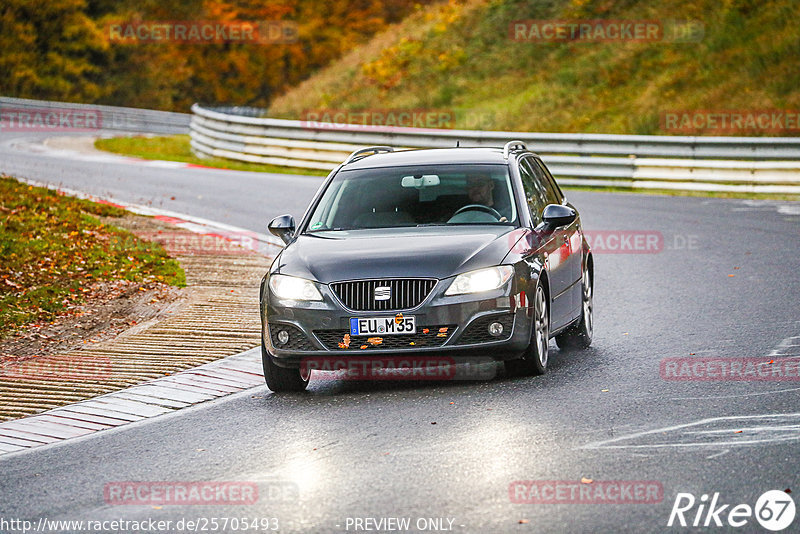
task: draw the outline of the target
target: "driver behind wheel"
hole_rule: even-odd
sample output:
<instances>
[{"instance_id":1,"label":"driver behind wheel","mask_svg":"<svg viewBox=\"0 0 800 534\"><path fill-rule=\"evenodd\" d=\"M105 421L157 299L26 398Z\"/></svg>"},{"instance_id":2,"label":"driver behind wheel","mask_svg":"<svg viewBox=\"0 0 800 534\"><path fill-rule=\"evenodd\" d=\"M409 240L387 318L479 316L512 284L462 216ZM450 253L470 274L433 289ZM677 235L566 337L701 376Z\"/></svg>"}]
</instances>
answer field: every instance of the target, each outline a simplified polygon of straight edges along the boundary
<instances>
[{"instance_id":1,"label":"driver behind wheel","mask_svg":"<svg viewBox=\"0 0 800 534\"><path fill-rule=\"evenodd\" d=\"M477 204L487 206L495 209L501 214L506 211L506 206L495 205L494 192L495 186L495 182L491 177L480 174L467 175L467 190L469 199L471 204ZM505 222L508 220L504 215L498 222Z\"/></svg>"},{"instance_id":2,"label":"driver behind wheel","mask_svg":"<svg viewBox=\"0 0 800 534\"><path fill-rule=\"evenodd\" d=\"M493 192L495 186L494 182L490 177L481 175L471 175L467 177L467 189L469 198L472 203L485 205L491 207L494 205Z\"/></svg>"}]
</instances>

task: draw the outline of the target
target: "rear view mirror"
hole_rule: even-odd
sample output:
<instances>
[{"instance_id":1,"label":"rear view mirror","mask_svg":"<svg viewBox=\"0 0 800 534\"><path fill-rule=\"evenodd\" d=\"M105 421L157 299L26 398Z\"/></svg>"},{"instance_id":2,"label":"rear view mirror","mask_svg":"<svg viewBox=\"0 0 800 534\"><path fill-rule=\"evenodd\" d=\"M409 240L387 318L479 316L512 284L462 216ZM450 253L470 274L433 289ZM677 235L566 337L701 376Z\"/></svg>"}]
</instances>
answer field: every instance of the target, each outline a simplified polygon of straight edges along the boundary
<instances>
[{"instance_id":1,"label":"rear view mirror","mask_svg":"<svg viewBox=\"0 0 800 534\"><path fill-rule=\"evenodd\" d=\"M440 185L440 179L438 175L419 175L415 176L404 176L401 182L401 186L405 188L415 188L420 189L426 187L436 186Z\"/></svg>"},{"instance_id":2,"label":"rear view mirror","mask_svg":"<svg viewBox=\"0 0 800 534\"><path fill-rule=\"evenodd\" d=\"M287 214L277 217L270 222L268 226L269 232L280 238L284 243L288 243L293 236L295 229L295 222L293 216Z\"/></svg>"},{"instance_id":3,"label":"rear view mirror","mask_svg":"<svg viewBox=\"0 0 800 534\"><path fill-rule=\"evenodd\" d=\"M571 224L577 217L576 211L570 207L556 204L550 204L545 207L542 216L543 221L548 227L553 228L561 227Z\"/></svg>"}]
</instances>

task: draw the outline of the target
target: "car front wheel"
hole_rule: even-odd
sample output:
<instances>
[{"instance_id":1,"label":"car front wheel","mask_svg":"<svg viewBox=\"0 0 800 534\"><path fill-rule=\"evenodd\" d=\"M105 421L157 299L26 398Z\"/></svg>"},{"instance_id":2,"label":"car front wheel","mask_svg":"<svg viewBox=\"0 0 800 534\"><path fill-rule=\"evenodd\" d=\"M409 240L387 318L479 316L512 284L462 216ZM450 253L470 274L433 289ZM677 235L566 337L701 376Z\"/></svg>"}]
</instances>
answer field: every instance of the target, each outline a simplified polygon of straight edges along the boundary
<instances>
[{"instance_id":1,"label":"car front wheel","mask_svg":"<svg viewBox=\"0 0 800 534\"><path fill-rule=\"evenodd\" d=\"M269 389L276 393L287 392L297 392L304 391L308 385L310 372L304 376L300 368L286 368L278 366L272 361L272 357L266 349L262 340L261 346L263 370L266 383Z\"/></svg>"},{"instance_id":2,"label":"car front wheel","mask_svg":"<svg viewBox=\"0 0 800 534\"><path fill-rule=\"evenodd\" d=\"M521 358L505 361L506 372L510 375L515 376L540 375L546 372L549 353L548 347L549 341L549 321L548 300L541 285L537 285L534 302L534 322L530 345Z\"/></svg>"},{"instance_id":3,"label":"car front wheel","mask_svg":"<svg viewBox=\"0 0 800 534\"><path fill-rule=\"evenodd\" d=\"M581 317L578 323L570 327L562 333L556 336L556 342L559 348L563 350L580 349L585 349L589 347L592 341L593 329L593 283L588 269L584 269L582 280L582 304Z\"/></svg>"}]
</instances>

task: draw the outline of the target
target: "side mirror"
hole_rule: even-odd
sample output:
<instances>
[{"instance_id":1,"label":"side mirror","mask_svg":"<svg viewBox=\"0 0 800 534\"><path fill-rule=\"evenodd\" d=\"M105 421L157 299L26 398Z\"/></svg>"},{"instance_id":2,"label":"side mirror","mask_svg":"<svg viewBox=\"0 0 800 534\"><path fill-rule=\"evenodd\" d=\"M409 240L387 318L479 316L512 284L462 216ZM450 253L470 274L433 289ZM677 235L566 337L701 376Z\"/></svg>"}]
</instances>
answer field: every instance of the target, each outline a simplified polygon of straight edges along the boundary
<instances>
[{"instance_id":1,"label":"side mirror","mask_svg":"<svg viewBox=\"0 0 800 534\"><path fill-rule=\"evenodd\" d=\"M295 222L293 216L286 214L287 215L282 215L275 218L268 224L268 229L270 233L280 238L284 243L288 244L295 232Z\"/></svg>"},{"instance_id":2,"label":"side mirror","mask_svg":"<svg viewBox=\"0 0 800 534\"><path fill-rule=\"evenodd\" d=\"M576 219L577 215L575 210L567 206L551 204L545 207L542 217L544 223L550 228L555 228L565 226L571 224Z\"/></svg>"}]
</instances>

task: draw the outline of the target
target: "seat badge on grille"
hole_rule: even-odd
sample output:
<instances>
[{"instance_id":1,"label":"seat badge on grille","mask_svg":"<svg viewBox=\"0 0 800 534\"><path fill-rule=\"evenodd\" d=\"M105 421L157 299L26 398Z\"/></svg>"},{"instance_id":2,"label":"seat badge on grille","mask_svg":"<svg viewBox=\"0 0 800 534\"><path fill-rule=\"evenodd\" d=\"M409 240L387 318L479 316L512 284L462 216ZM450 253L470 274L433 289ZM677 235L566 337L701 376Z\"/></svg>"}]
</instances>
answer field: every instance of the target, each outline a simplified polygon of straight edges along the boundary
<instances>
[{"instance_id":1,"label":"seat badge on grille","mask_svg":"<svg viewBox=\"0 0 800 534\"><path fill-rule=\"evenodd\" d=\"M379 286L374 288L374 301L385 301L391 299L391 287L387 286Z\"/></svg>"}]
</instances>

